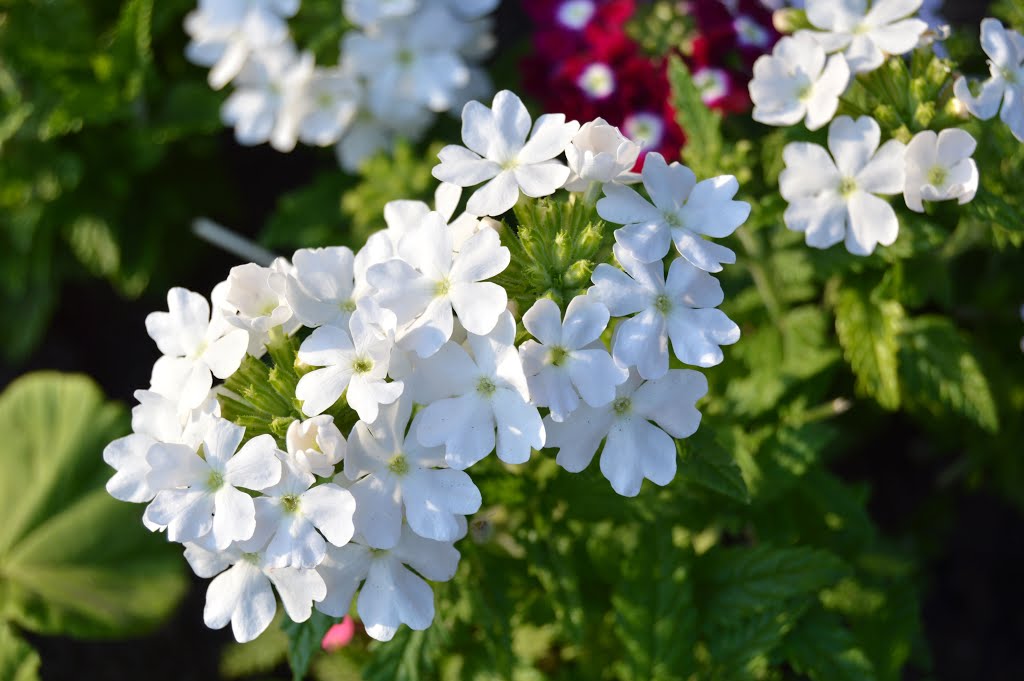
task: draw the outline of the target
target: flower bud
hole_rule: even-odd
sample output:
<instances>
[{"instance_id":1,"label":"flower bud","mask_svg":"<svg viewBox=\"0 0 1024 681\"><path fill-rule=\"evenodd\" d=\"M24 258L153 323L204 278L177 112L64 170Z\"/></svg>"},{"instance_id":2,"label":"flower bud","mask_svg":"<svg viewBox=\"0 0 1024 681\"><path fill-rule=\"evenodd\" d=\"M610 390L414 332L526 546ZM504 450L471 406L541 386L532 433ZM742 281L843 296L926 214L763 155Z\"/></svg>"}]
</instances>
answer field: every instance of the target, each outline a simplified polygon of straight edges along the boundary
<instances>
[{"instance_id":1,"label":"flower bud","mask_svg":"<svg viewBox=\"0 0 1024 681\"><path fill-rule=\"evenodd\" d=\"M332 625L323 638L321 644L323 649L328 652L333 652L347 646L353 638L355 633L355 623L351 616L346 615L340 623Z\"/></svg>"},{"instance_id":2,"label":"flower bud","mask_svg":"<svg viewBox=\"0 0 1024 681\"><path fill-rule=\"evenodd\" d=\"M602 117L583 125L565 152L572 174L565 186L569 191L585 191L591 182L605 183L614 181L632 169L638 158L640 150L638 145L624 136L617 127L610 125Z\"/></svg>"},{"instance_id":3,"label":"flower bud","mask_svg":"<svg viewBox=\"0 0 1024 681\"><path fill-rule=\"evenodd\" d=\"M340 431L334 423L333 418L328 415L320 415L304 421L293 421L288 428L286 438L287 451L305 468L310 472L321 477L328 477L334 475L334 467L345 456L347 445Z\"/></svg>"},{"instance_id":4,"label":"flower bud","mask_svg":"<svg viewBox=\"0 0 1024 681\"><path fill-rule=\"evenodd\" d=\"M801 29L809 29L813 28L808 19L805 11L794 8L784 8L775 11L772 16L772 22L775 29L781 34L791 34Z\"/></svg>"}]
</instances>

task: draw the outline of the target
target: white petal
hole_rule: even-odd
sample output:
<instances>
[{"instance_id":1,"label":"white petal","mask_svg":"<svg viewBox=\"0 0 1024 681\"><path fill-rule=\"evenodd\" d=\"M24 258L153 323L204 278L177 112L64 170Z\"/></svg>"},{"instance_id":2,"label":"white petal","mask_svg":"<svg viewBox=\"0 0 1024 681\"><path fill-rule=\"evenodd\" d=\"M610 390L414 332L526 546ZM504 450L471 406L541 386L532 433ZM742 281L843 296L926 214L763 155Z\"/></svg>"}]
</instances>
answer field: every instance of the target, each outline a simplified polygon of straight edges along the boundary
<instances>
[{"instance_id":1,"label":"white petal","mask_svg":"<svg viewBox=\"0 0 1024 681\"><path fill-rule=\"evenodd\" d=\"M673 440L664 431L638 416L618 421L610 430L600 461L600 469L618 494L629 497L638 496L644 477L657 484L666 486L676 473L676 449Z\"/></svg>"},{"instance_id":2,"label":"white petal","mask_svg":"<svg viewBox=\"0 0 1024 681\"><path fill-rule=\"evenodd\" d=\"M824 249L841 242L845 238L848 215L846 202L836 193L830 191L813 198L801 199L790 204L784 214L784 221L788 229L799 232L805 232L806 244L815 248Z\"/></svg>"},{"instance_id":3,"label":"white petal","mask_svg":"<svg viewBox=\"0 0 1024 681\"><path fill-rule=\"evenodd\" d=\"M856 177L858 188L872 194L896 194L901 193L906 182L905 169L905 158L906 148L904 144L897 140L889 140L880 148L871 160L860 172Z\"/></svg>"},{"instance_id":4,"label":"white petal","mask_svg":"<svg viewBox=\"0 0 1024 681\"><path fill-rule=\"evenodd\" d=\"M592 276L593 285L588 291L587 295L593 297L607 308L612 316L620 317L632 314L644 309L649 302L650 292L635 281L624 272L610 265L603 263L598 265ZM660 261L657 266L661 266Z\"/></svg>"},{"instance_id":5,"label":"white petal","mask_svg":"<svg viewBox=\"0 0 1024 681\"><path fill-rule=\"evenodd\" d=\"M117 500L139 503L151 500L156 493L147 482L147 476L151 469L146 459L149 448L157 442L148 435L132 434L113 441L103 449L103 460L117 471L106 483L106 491Z\"/></svg>"},{"instance_id":6,"label":"white petal","mask_svg":"<svg viewBox=\"0 0 1024 681\"><path fill-rule=\"evenodd\" d=\"M423 580L392 560L380 560L373 563L359 596L357 605L360 618L363 622L369 635L378 640L387 641L393 637L401 623L406 623L412 628L423 630L433 621L434 609L432 589Z\"/></svg>"},{"instance_id":7,"label":"white petal","mask_svg":"<svg viewBox=\"0 0 1024 681\"><path fill-rule=\"evenodd\" d=\"M673 229L671 233L672 239L680 255L697 267L708 272L717 272L722 270L722 263L731 264L736 262L736 255L731 249L702 238L698 235L686 229Z\"/></svg>"},{"instance_id":8,"label":"white petal","mask_svg":"<svg viewBox=\"0 0 1024 681\"><path fill-rule=\"evenodd\" d=\"M467 283L453 286L450 292L451 304L462 324L468 332L478 335L484 335L491 332L507 305L507 295L503 287L491 282L480 283Z\"/></svg>"},{"instance_id":9,"label":"white petal","mask_svg":"<svg viewBox=\"0 0 1024 681\"><path fill-rule=\"evenodd\" d=\"M493 230L485 229L477 232L468 239L460 246L458 255L451 268L451 277L453 281L464 282L474 282L486 280L497 275L507 267L510 261L510 251L500 243L500 236Z\"/></svg>"},{"instance_id":10,"label":"white petal","mask_svg":"<svg viewBox=\"0 0 1024 681\"><path fill-rule=\"evenodd\" d=\"M248 442L225 464L224 480L228 484L253 490L263 490L275 484L281 479L282 471L280 461L277 457L278 451L273 435L266 434L255 437Z\"/></svg>"},{"instance_id":11,"label":"white petal","mask_svg":"<svg viewBox=\"0 0 1024 681\"><path fill-rule=\"evenodd\" d=\"M522 317L522 322L527 331L545 345L560 345L562 341L562 331L561 312L557 304L549 298L540 298L534 304Z\"/></svg>"},{"instance_id":12,"label":"white petal","mask_svg":"<svg viewBox=\"0 0 1024 681\"><path fill-rule=\"evenodd\" d=\"M462 187L474 186L493 178L503 171L501 166L493 161L482 158L468 149L455 145L450 145L443 148L438 155L441 163L432 169L433 176L439 180ZM351 132L348 137L352 136Z\"/></svg>"},{"instance_id":13,"label":"white petal","mask_svg":"<svg viewBox=\"0 0 1024 681\"><path fill-rule=\"evenodd\" d=\"M844 52L845 57L851 70L855 73L865 73L875 70L884 62L885 56L879 46L875 44L870 35L864 34L854 34L850 43Z\"/></svg>"},{"instance_id":14,"label":"white petal","mask_svg":"<svg viewBox=\"0 0 1024 681\"><path fill-rule=\"evenodd\" d=\"M616 330L613 342L613 356L620 365L627 367L636 367L641 376L648 380L659 378L668 370L668 338L664 316L652 309L647 309L639 314L620 323Z\"/></svg>"},{"instance_id":15,"label":"white petal","mask_svg":"<svg viewBox=\"0 0 1024 681\"><path fill-rule=\"evenodd\" d=\"M230 620L236 639L240 642L246 642L254 639L268 626L276 610L276 602L269 582L257 567L246 561L240 561L230 569L214 578L207 590L204 618L206 625L213 629L223 628Z\"/></svg>"},{"instance_id":16,"label":"white petal","mask_svg":"<svg viewBox=\"0 0 1024 681\"><path fill-rule=\"evenodd\" d=\"M342 546L348 543L354 533L353 518L356 502L350 492L333 484L325 484L314 487L301 496L301 507L303 515L310 519L328 541L337 546Z\"/></svg>"},{"instance_id":17,"label":"white petal","mask_svg":"<svg viewBox=\"0 0 1024 681\"><path fill-rule=\"evenodd\" d=\"M878 148L881 134L880 127L874 119L866 115L855 120L847 116L840 116L833 121L829 129L828 138L828 145L835 159L835 163L840 174L845 177L855 177L869 162Z\"/></svg>"},{"instance_id":18,"label":"white petal","mask_svg":"<svg viewBox=\"0 0 1024 681\"><path fill-rule=\"evenodd\" d=\"M584 470L589 464L613 422L612 411L610 407L596 409L582 405L562 423L555 422L549 418L544 421L547 434L547 447L559 450L555 461L566 470L575 473Z\"/></svg>"},{"instance_id":19,"label":"white petal","mask_svg":"<svg viewBox=\"0 0 1024 681\"><path fill-rule=\"evenodd\" d=\"M617 386L622 384L628 377L628 370L617 364L603 347L602 349L585 349L574 352L572 359L568 364L567 369L574 385L585 402L592 407L600 407L608 404L614 400Z\"/></svg>"},{"instance_id":20,"label":"white petal","mask_svg":"<svg viewBox=\"0 0 1024 681\"><path fill-rule=\"evenodd\" d=\"M671 234L666 222L660 219L650 222L629 224L614 231L614 235L617 245L629 253L631 257L640 262L649 263L660 261L669 251L671 242Z\"/></svg>"},{"instance_id":21,"label":"white petal","mask_svg":"<svg viewBox=\"0 0 1024 681\"><path fill-rule=\"evenodd\" d=\"M542 197L551 195L564 185L570 174L569 168L559 161L555 160L518 166L511 171L522 193L530 197Z\"/></svg>"},{"instance_id":22,"label":"white petal","mask_svg":"<svg viewBox=\"0 0 1024 681\"><path fill-rule=\"evenodd\" d=\"M350 543L340 548L329 546L326 558L317 569L327 587L327 596L316 604L318 610L333 617L340 617L348 614L352 599L361 581L366 577L371 561L370 549L360 544Z\"/></svg>"},{"instance_id":23,"label":"white petal","mask_svg":"<svg viewBox=\"0 0 1024 681\"><path fill-rule=\"evenodd\" d=\"M308 416L317 416L332 406L338 400L349 385L353 372L352 367L328 367L313 371L301 377L296 387L296 398L303 403L302 410Z\"/></svg>"},{"instance_id":24,"label":"white petal","mask_svg":"<svg viewBox=\"0 0 1024 681\"><path fill-rule=\"evenodd\" d=\"M255 530L255 509L252 497L226 484L214 494L215 511L213 519L212 538L215 546L220 550L226 549L233 541L243 541L250 538Z\"/></svg>"},{"instance_id":25,"label":"white petal","mask_svg":"<svg viewBox=\"0 0 1024 681\"><path fill-rule=\"evenodd\" d=\"M720 176L702 181L695 186L689 199L679 212L679 216L687 229L700 234L719 238L728 236L748 218L751 209L749 203L732 200L739 188L736 178L732 176Z\"/></svg>"},{"instance_id":26,"label":"white petal","mask_svg":"<svg viewBox=\"0 0 1024 681\"><path fill-rule=\"evenodd\" d=\"M708 383L703 374L690 370L672 370L662 378L655 381L649 381L640 386L633 395L632 404L635 413L654 422L674 438L685 438L696 432L702 416L695 406L696 402L708 393Z\"/></svg>"},{"instance_id":27,"label":"white petal","mask_svg":"<svg viewBox=\"0 0 1024 681\"><path fill-rule=\"evenodd\" d=\"M870 194L858 191L851 198L848 204L850 227L846 235L846 246L850 253L857 255L870 255L877 244L888 246L894 242L898 234L899 223L892 207L882 199Z\"/></svg>"},{"instance_id":28,"label":"white petal","mask_svg":"<svg viewBox=\"0 0 1024 681\"><path fill-rule=\"evenodd\" d=\"M623 225L646 222L659 221L663 218L661 211L654 206L634 190L623 185L611 183L606 183L603 188L605 196L597 202L597 211L601 218L610 222Z\"/></svg>"},{"instance_id":29,"label":"white petal","mask_svg":"<svg viewBox=\"0 0 1024 681\"><path fill-rule=\"evenodd\" d=\"M312 612L312 602L322 600L327 594L325 582L315 569L282 568L280 569L268 569L265 573L276 588L288 617L295 622L303 622L309 619Z\"/></svg>"},{"instance_id":30,"label":"white petal","mask_svg":"<svg viewBox=\"0 0 1024 681\"><path fill-rule=\"evenodd\" d=\"M780 193L787 201L791 202L800 197L813 196L827 189L832 189L839 186L841 178L833 160L826 149L816 144L801 142L795 142L786 145L783 151L783 157L786 167L779 176Z\"/></svg>"},{"instance_id":31,"label":"white petal","mask_svg":"<svg viewBox=\"0 0 1024 681\"><path fill-rule=\"evenodd\" d=\"M429 405L422 412L416 432L417 440L426 447L445 445L447 464L453 468L464 470L489 454L495 447L494 416L488 403L482 401L474 392L460 397L440 400Z\"/></svg>"},{"instance_id":32,"label":"white petal","mask_svg":"<svg viewBox=\"0 0 1024 681\"><path fill-rule=\"evenodd\" d=\"M512 170L502 170L499 174L475 191L467 203L467 212L476 216L495 216L503 214L514 206L519 197L519 186Z\"/></svg>"},{"instance_id":33,"label":"white petal","mask_svg":"<svg viewBox=\"0 0 1024 681\"><path fill-rule=\"evenodd\" d=\"M660 153L652 152L646 156L642 173L643 183L657 209L662 212L677 212L690 195L696 183L695 175L689 168L678 163L668 164Z\"/></svg>"},{"instance_id":34,"label":"white petal","mask_svg":"<svg viewBox=\"0 0 1024 681\"><path fill-rule=\"evenodd\" d=\"M567 305L562 332L561 344L566 348L572 350L581 348L598 339L607 327L610 317L609 310L605 305L594 298L587 296L576 296Z\"/></svg>"},{"instance_id":35,"label":"white petal","mask_svg":"<svg viewBox=\"0 0 1024 681\"><path fill-rule=\"evenodd\" d=\"M534 125L529 139L522 148L517 157L520 163L527 164L539 164L560 155L570 143L575 134L579 131L580 125L575 121L566 122L564 114L544 114L538 118Z\"/></svg>"},{"instance_id":36,"label":"white petal","mask_svg":"<svg viewBox=\"0 0 1024 681\"><path fill-rule=\"evenodd\" d=\"M407 519L412 530L422 537L442 542L453 541L458 537L459 527L455 514L465 515L478 512L481 502L481 494L466 472L450 469L423 470L408 477L402 486Z\"/></svg>"},{"instance_id":37,"label":"white petal","mask_svg":"<svg viewBox=\"0 0 1024 681\"><path fill-rule=\"evenodd\" d=\"M332 326L323 326L314 330L312 334L304 340L298 352L298 359L304 363L314 366L329 366L343 362L347 354L353 350L352 339L346 330Z\"/></svg>"}]
</instances>

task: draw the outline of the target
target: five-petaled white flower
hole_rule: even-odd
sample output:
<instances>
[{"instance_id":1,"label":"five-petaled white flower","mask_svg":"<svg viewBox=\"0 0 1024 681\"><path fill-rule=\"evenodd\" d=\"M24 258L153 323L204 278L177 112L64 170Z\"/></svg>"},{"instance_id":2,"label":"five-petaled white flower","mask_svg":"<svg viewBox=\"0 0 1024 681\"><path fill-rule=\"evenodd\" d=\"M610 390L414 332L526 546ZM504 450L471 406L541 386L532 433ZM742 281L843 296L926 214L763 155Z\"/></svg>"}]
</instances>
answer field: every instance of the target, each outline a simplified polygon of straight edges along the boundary
<instances>
[{"instance_id":1,"label":"five-petaled white flower","mask_svg":"<svg viewBox=\"0 0 1024 681\"><path fill-rule=\"evenodd\" d=\"M640 263L617 244L613 252L625 271L603 262L595 269L588 294L604 304L614 317L634 316L619 323L613 336L613 357L621 366L636 367L643 378L650 380L664 376L669 366L668 346L670 338L675 356L684 363L704 367L714 366L724 360L720 345L733 344L739 340L741 330L722 311L715 309L724 299L722 288L715 278L679 257L672 261L666 282L663 262Z\"/></svg>"},{"instance_id":2,"label":"five-petaled white flower","mask_svg":"<svg viewBox=\"0 0 1024 681\"><path fill-rule=\"evenodd\" d=\"M295 269L287 279L285 287L286 300L296 318L304 325L311 328L327 325L346 328L359 300L368 293L365 286L359 288L354 280L354 254L349 248L343 246L313 249L301 249L295 252L292 261Z\"/></svg>"},{"instance_id":3,"label":"five-petaled white flower","mask_svg":"<svg viewBox=\"0 0 1024 681\"><path fill-rule=\"evenodd\" d=\"M146 458L151 469L147 480L151 489L160 490L146 510L146 518L153 525L166 528L169 540L178 542L195 541L209 534L211 543L220 551L226 548L233 542L251 539L256 528L255 509L252 497L239 489L263 490L277 483L281 477L281 466L275 441L271 435L257 436L238 449L246 429L222 419L216 419L207 430L202 443L203 459L190 445L159 443L149 448Z\"/></svg>"},{"instance_id":4,"label":"five-petaled white flower","mask_svg":"<svg viewBox=\"0 0 1024 681\"><path fill-rule=\"evenodd\" d=\"M373 320L368 312L359 309L350 317L348 330L333 326L321 326L303 341L297 354L299 361L312 366L322 367L302 376L296 387L296 398L302 401L303 413L309 416L318 415L329 408L345 393L348 405L356 411L360 419L372 423L376 418L380 404L389 404L399 397L404 386L401 381L386 382L393 342L393 330L383 328Z\"/></svg>"},{"instance_id":5,"label":"five-petaled white flower","mask_svg":"<svg viewBox=\"0 0 1024 681\"><path fill-rule=\"evenodd\" d=\"M941 201L957 199L961 205L973 200L978 188L979 176L977 165L971 157L976 147L976 141L967 131L953 128L943 130L938 134L932 131L922 131L913 137L906 149L906 184L903 192L906 205L911 209L920 213L924 212L922 201Z\"/></svg>"},{"instance_id":6,"label":"five-petaled white flower","mask_svg":"<svg viewBox=\"0 0 1024 681\"><path fill-rule=\"evenodd\" d=\"M531 197L549 196L565 184L570 174L569 168L555 158L563 152L579 129L579 124L574 121L566 122L564 114L546 114L537 119L531 130L531 118L524 104L514 93L504 90L495 94L491 109L476 101L467 102L462 113L462 138L468 148L456 145L445 146L439 154L440 164L434 167L433 174L437 179L464 187L487 183L471 196L467 205L467 212L479 216L497 216L515 206L521 192Z\"/></svg>"},{"instance_id":7,"label":"five-petaled white flower","mask_svg":"<svg viewBox=\"0 0 1024 681\"><path fill-rule=\"evenodd\" d=\"M458 516L477 512L481 503L480 492L465 472L447 468L443 447L425 447L416 439L417 418L410 423L413 400L404 395L393 404L382 408L377 421L372 424L358 422L350 435L350 449L345 464L345 477L354 482L349 488L356 500L355 522L358 532L374 548L393 548L400 539L404 511L409 527L420 536L437 541L454 541L461 532Z\"/></svg>"},{"instance_id":8,"label":"five-petaled white flower","mask_svg":"<svg viewBox=\"0 0 1024 681\"><path fill-rule=\"evenodd\" d=\"M828 53L843 51L850 68L854 73L862 73L874 70L882 64L886 54L901 55L912 50L928 27L924 21L912 17L921 6L923 0L858 0L806 0L807 19L817 30L798 31L797 35L807 34L817 40Z\"/></svg>"},{"instance_id":9,"label":"five-petaled white flower","mask_svg":"<svg viewBox=\"0 0 1024 681\"><path fill-rule=\"evenodd\" d=\"M546 418L549 434L547 446L559 450L555 461L569 472L580 472L588 466L603 441L600 468L616 492L624 496L637 496L645 478L658 485L667 485L675 477L677 452L673 438L684 438L693 434L699 426L701 415L695 405L708 391L707 379L700 373L692 370L671 370L658 380L643 382L635 372L618 389L616 398L612 403L598 408L582 405L562 423Z\"/></svg>"},{"instance_id":10,"label":"five-petaled white flower","mask_svg":"<svg viewBox=\"0 0 1024 681\"><path fill-rule=\"evenodd\" d=\"M432 357L420 363L430 377L431 389L446 397L432 402L421 413L416 434L421 444L429 447L444 445L446 462L453 468L464 470L496 449L498 457L506 463L525 463L533 450L544 446L544 427L537 408L530 403L528 387L519 355L515 347L515 321L507 310L501 316L493 331L485 336L470 334L467 342L473 353L473 358L460 346L452 342L446 344Z\"/></svg>"},{"instance_id":11,"label":"five-petaled white flower","mask_svg":"<svg viewBox=\"0 0 1024 681\"><path fill-rule=\"evenodd\" d=\"M277 608L272 585L276 589L288 616L293 622L304 622L311 616L313 601L320 601L327 596L325 581L315 569L287 568L276 568L268 563L256 540L230 546L226 551L212 551L201 544L185 543L185 556L196 575L203 578L214 577L207 589L204 620L210 629L221 629L230 622L236 640L243 643L257 638L271 624Z\"/></svg>"},{"instance_id":12,"label":"five-petaled white flower","mask_svg":"<svg viewBox=\"0 0 1024 681\"><path fill-rule=\"evenodd\" d=\"M999 111L1001 118L1018 140L1024 141L1024 39L1019 32L1006 29L997 19L987 18L981 22L981 45L989 58L990 78L983 83L977 98L972 94L965 78L960 76L954 84L955 95L973 115L983 120L991 119Z\"/></svg>"},{"instance_id":13,"label":"five-petaled white flower","mask_svg":"<svg viewBox=\"0 0 1024 681\"><path fill-rule=\"evenodd\" d=\"M368 281L378 290L374 297L381 306L394 312L400 325L406 325L399 335L399 344L405 350L415 350L420 357L429 357L451 337L453 329L453 310L467 331L480 335L489 333L506 307L507 295L504 289L495 283L482 281L501 273L510 262L510 251L500 244L500 236L492 229L482 229L465 241L456 255L454 251L454 235L440 214L431 211L423 220L419 228L403 237L399 246L400 257L371 267L367 272Z\"/></svg>"},{"instance_id":14,"label":"five-petaled white flower","mask_svg":"<svg viewBox=\"0 0 1024 681\"><path fill-rule=\"evenodd\" d=\"M177 399L182 409L196 407L206 400L212 385L212 375L225 380L237 370L245 356L250 336L245 330L232 327L219 318L211 320L210 305L203 296L176 286L167 292L168 312L154 312L146 317L146 329L164 356L157 361L153 368L154 390L171 399Z\"/></svg>"},{"instance_id":15,"label":"five-petaled white flower","mask_svg":"<svg viewBox=\"0 0 1024 681\"><path fill-rule=\"evenodd\" d=\"M524 327L540 342L529 340L522 343L520 351L532 401L536 405L549 408L553 419L560 422L577 408L580 397L593 408L605 405L614 400L616 387L628 378L628 370L615 362L604 347L597 342L609 323L609 310L602 304L592 297L578 296L569 301L563 323L558 305L552 300L545 298L538 300L523 316Z\"/></svg>"},{"instance_id":16,"label":"five-petaled white flower","mask_svg":"<svg viewBox=\"0 0 1024 681\"><path fill-rule=\"evenodd\" d=\"M905 144L891 139L879 148L881 132L877 122L868 116L855 119L841 115L829 127L828 150L816 144L799 142L788 144L782 153L786 166L779 178L781 194L790 203L784 214L785 225L791 230L805 233L808 246L825 249L844 240L849 252L856 255L870 255L877 245L892 245L898 234L899 224L893 208L877 195L901 194L905 185Z\"/></svg>"},{"instance_id":17,"label":"five-petaled white flower","mask_svg":"<svg viewBox=\"0 0 1024 681\"><path fill-rule=\"evenodd\" d=\"M805 34L794 37L783 37L775 46L771 55L763 55L754 63L754 76L748 87L754 107L752 116L756 121L770 125L783 126L794 125L804 118L808 130L816 130L827 124L835 114L839 101L849 82L850 72L845 60L841 55L833 55L826 60L826 53L816 40Z\"/></svg>"},{"instance_id":18,"label":"five-petaled white flower","mask_svg":"<svg viewBox=\"0 0 1024 681\"><path fill-rule=\"evenodd\" d=\"M353 596L362 583L356 607L360 619L371 637L383 641L391 640L402 623L415 630L425 630L433 621L435 609L432 589L423 578L441 582L450 580L456 572L460 556L451 542L438 542L420 537L404 525L398 543L389 550L374 549L358 536L343 548L329 548L326 560L317 568L327 585L327 596L316 605L318 610L333 617L348 615Z\"/></svg>"},{"instance_id":19,"label":"five-petaled white flower","mask_svg":"<svg viewBox=\"0 0 1024 681\"><path fill-rule=\"evenodd\" d=\"M631 188L617 184L605 184L604 189L605 197L597 202L598 214L606 220L625 226L615 231L615 240L642 262L653 262L666 256L673 241L681 255L700 269L711 272L721 271L723 263L735 263L735 253L728 248L702 238L708 236L719 238L732 234L749 216L750 204L733 200L739 185L733 176L721 176L698 182L690 169L675 162L669 165L661 154L653 152L647 155L642 172L643 184L651 198L647 200Z\"/></svg>"}]
</instances>

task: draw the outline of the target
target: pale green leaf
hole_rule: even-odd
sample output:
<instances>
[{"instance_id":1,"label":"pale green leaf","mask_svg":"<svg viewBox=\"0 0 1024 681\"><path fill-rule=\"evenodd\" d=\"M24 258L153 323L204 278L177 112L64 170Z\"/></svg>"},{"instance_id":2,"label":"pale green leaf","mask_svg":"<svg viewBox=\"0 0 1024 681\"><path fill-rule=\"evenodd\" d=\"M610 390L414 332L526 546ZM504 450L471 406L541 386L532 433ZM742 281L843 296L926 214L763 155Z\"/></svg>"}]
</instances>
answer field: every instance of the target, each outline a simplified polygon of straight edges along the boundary
<instances>
[{"instance_id":1,"label":"pale green leaf","mask_svg":"<svg viewBox=\"0 0 1024 681\"><path fill-rule=\"evenodd\" d=\"M835 303L836 330L846 358L856 376L858 389L874 398L884 409L895 410L900 406L900 396L898 366L898 340L905 317L905 312L899 302L892 300L874 301L865 289L857 287L847 287L838 292Z\"/></svg>"}]
</instances>

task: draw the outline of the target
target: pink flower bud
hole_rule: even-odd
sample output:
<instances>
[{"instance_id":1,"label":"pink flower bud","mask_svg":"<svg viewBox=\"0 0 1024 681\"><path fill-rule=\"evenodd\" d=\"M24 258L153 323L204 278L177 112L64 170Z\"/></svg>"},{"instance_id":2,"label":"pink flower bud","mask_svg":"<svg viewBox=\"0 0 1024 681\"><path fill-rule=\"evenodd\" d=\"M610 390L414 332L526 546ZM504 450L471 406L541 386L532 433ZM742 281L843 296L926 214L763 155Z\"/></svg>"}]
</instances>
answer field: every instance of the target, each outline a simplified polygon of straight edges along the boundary
<instances>
[{"instance_id":1,"label":"pink flower bud","mask_svg":"<svg viewBox=\"0 0 1024 681\"><path fill-rule=\"evenodd\" d=\"M341 622L333 625L327 632L323 638L321 644L323 649L328 652L334 652L347 646L351 641L355 633L355 622L350 616L346 615Z\"/></svg>"}]
</instances>

